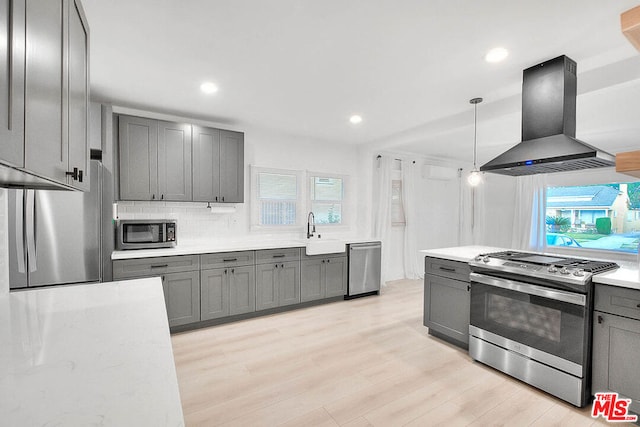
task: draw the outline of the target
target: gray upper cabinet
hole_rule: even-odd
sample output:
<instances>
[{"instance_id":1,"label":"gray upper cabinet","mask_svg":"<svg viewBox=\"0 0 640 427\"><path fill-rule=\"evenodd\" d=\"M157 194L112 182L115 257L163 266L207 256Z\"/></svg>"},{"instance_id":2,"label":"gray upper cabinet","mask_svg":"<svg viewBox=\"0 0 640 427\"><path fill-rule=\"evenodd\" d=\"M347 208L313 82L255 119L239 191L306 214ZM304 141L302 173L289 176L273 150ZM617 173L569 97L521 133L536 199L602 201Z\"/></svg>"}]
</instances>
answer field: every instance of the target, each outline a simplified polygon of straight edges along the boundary
<instances>
[{"instance_id":1,"label":"gray upper cabinet","mask_svg":"<svg viewBox=\"0 0 640 427\"><path fill-rule=\"evenodd\" d=\"M236 132L221 130L220 133L220 193L222 202L235 203L240 203L244 202L244 134L240 132Z\"/></svg>"},{"instance_id":2,"label":"gray upper cabinet","mask_svg":"<svg viewBox=\"0 0 640 427\"><path fill-rule=\"evenodd\" d=\"M120 200L152 200L158 192L157 157L158 124L156 120L121 115L118 119L118 125L120 166L119 170L120 176Z\"/></svg>"},{"instance_id":3,"label":"gray upper cabinet","mask_svg":"<svg viewBox=\"0 0 640 427\"><path fill-rule=\"evenodd\" d=\"M192 200L191 187L191 125L178 123L167 122L137 117L121 115L118 122L119 130L120 178L120 200L149 200L188 201Z\"/></svg>"},{"instance_id":4,"label":"gray upper cabinet","mask_svg":"<svg viewBox=\"0 0 640 427\"><path fill-rule=\"evenodd\" d=\"M191 130L191 125L185 124L166 122L159 122L158 127L158 189L160 200L181 201L192 201L191 149L192 145Z\"/></svg>"},{"instance_id":5,"label":"gray upper cabinet","mask_svg":"<svg viewBox=\"0 0 640 427\"><path fill-rule=\"evenodd\" d=\"M0 62L0 72L3 77L0 87L0 163L19 169L25 173L12 175L5 184L19 185L28 188L64 187L88 191L89 187L88 113L89 109L89 28L79 0L0 0L0 9L5 11L0 19L0 33L5 44Z\"/></svg>"},{"instance_id":6,"label":"gray upper cabinet","mask_svg":"<svg viewBox=\"0 0 640 427\"><path fill-rule=\"evenodd\" d=\"M25 36L25 0L0 0L0 10L5 11L11 10L13 13L0 13L0 33L3 43L0 48L6 54L0 55L0 129L0 160L9 165L20 168L24 167L24 92Z\"/></svg>"},{"instance_id":7,"label":"gray upper cabinet","mask_svg":"<svg viewBox=\"0 0 640 427\"><path fill-rule=\"evenodd\" d=\"M84 191L89 191L90 187L89 176L89 164L90 160L89 151L89 59L89 32L86 20L80 4L77 0L70 0L69 15L68 72L69 92L68 105L68 136L69 168L71 172L78 168L78 174L76 178L72 175L67 175L67 184Z\"/></svg>"},{"instance_id":8,"label":"gray upper cabinet","mask_svg":"<svg viewBox=\"0 0 640 427\"><path fill-rule=\"evenodd\" d=\"M193 125L193 201L216 201L221 201L220 188L220 130Z\"/></svg>"},{"instance_id":9,"label":"gray upper cabinet","mask_svg":"<svg viewBox=\"0 0 640 427\"><path fill-rule=\"evenodd\" d=\"M244 133L222 130L193 125L193 201L200 201L234 203L242 203L244 199Z\"/></svg>"}]
</instances>

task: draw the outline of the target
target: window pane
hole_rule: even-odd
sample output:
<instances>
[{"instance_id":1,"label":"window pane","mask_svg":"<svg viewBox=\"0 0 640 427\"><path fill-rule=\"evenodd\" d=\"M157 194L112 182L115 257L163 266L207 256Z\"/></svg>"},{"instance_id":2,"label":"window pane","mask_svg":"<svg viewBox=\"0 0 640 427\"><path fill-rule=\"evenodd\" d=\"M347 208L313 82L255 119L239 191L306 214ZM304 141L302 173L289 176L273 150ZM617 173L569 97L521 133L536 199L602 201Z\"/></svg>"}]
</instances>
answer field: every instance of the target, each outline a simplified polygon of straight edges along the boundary
<instances>
[{"instance_id":1,"label":"window pane","mask_svg":"<svg viewBox=\"0 0 640 427\"><path fill-rule=\"evenodd\" d=\"M296 200L297 194L297 188L296 175L268 173L258 173L258 199Z\"/></svg>"},{"instance_id":2,"label":"window pane","mask_svg":"<svg viewBox=\"0 0 640 427\"><path fill-rule=\"evenodd\" d=\"M391 203L391 219L392 225L403 225L406 223L403 205L402 194L402 180L392 180Z\"/></svg>"},{"instance_id":3,"label":"window pane","mask_svg":"<svg viewBox=\"0 0 640 427\"><path fill-rule=\"evenodd\" d=\"M296 203L289 201L277 201L272 200L268 201L260 201L260 225L295 225L296 221Z\"/></svg>"},{"instance_id":4,"label":"window pane","mask_svg":"<svg viewBox=\"0 0 640 427\"><path fill-rule=\"evenodd\" d=\"M311 177L312 184L311 187L311 200L326 201L339 201L343 199L343 180L340 178Z\"/></svg>"},{"instance_id":5,"label":"window pane","mask_svg":"<svg viewBox=\"0 0 640 427\"><path fill-rule=\"evenodd\" d=\"M340 224L342 220L342 203L312 202L312 210L314 214L315 222L317 224Z\"/></svg>"},{"instance_id":6,"label":"window pane","mask_svg":"<svg viewBox=\"0 0 640 427\"><path fill-rule=\"evenodd\" d=\"M547 246L555 246L578 247L636 253L640 239L640 182L581 186L559 187L548 187L547 192L546 219L546 238Z\"/></svg>"}]
</instances>

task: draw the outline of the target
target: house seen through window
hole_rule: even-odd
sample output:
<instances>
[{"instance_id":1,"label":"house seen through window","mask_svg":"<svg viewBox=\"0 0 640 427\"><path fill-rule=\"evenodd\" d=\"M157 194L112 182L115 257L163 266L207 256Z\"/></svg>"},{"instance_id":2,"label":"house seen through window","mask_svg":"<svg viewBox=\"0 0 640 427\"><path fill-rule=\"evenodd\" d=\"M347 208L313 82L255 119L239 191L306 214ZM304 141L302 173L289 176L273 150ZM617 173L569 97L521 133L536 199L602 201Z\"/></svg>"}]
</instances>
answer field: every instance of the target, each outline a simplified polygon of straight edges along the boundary
<instances>
[{"instance_id":1,"label":"house seen through window","mask_svg":"<svg viewBox=\"0 0 640 427\"><path fill-rule=\"evenodd\" d=\"M558 246L575 247L637 253L640 240L640 182L581 186L551 187L547 188L546 213L546 242L548 247Z\"/></svg>"}]
</instances>

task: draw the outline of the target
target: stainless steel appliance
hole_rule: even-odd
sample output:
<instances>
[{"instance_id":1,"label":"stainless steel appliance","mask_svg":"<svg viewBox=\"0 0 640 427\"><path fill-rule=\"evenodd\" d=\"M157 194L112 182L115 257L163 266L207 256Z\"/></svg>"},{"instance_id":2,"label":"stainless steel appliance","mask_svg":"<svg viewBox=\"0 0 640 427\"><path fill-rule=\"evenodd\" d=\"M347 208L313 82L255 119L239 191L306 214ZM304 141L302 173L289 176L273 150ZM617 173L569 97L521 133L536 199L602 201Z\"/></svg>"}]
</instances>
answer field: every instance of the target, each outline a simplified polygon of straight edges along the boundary
<instances>
[{"instance_id":1,"label":"stainless steel appliance","mask_svg":"<svg viewBox=\"0 0 640 427\"><path fill-rule=\"evenodd\" d=\"M116 246L118 250L138 249L161 248L174 247L177 243L177 222L174 220L119 220L117 223L117 237Z\"/></svg>"},{"instance_id":2,"label":"stainless steel appliance","mask_svg":"<svg viewBox=\"0 0 640 427\"><path fill-rule=\"evenodd\" d=\"M615 263L551 256L534 253L507 251L480 255L470 262L471 302L469 334L469 353L471 357L558 397L578 407L585 406L590 397L591 337L593 301L592 275L617 268Z\"/></svg>"},{"instance_id":3,"label":"stainless steel appliance","mask_svg":"<svg viewBox=\"0 0 640 427\"><path fill-rule=\"evenodd\" d=\"M102 243L101 232L102 185L104 172L101 163L96 160L91 160L90 182L91 187L89 192L36 190L9 190L8 196L10 289L85 282L97 282L102 279L101 252Z\"/></svg>"},{"instance_id":4,"label":"stainless steel appliance","mask_svg":"<svg viewBox=\"0 0 640 427\"><path fill-rule=\"evenodd\" d=\"M348 256L349 261L348 272L348 289L345 299L349 299L368 295L379 294L381 279L381 242L376 242L358 243L349 245Z\"/></svg>"}]
</instances>

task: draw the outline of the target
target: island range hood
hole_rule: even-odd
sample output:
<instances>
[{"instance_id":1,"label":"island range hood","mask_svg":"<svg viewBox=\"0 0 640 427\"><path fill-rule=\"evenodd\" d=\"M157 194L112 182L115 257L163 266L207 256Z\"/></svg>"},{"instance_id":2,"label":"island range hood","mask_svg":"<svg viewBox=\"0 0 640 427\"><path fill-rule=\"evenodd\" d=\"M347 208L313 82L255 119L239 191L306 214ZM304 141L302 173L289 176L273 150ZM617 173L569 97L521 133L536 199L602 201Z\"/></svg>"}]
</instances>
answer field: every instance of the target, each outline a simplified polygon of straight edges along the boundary
<instances>
[{"instance_id":1,"label":"island range hood","mask_svg":"<svg viewBox=\"0 0 640 427\"><path fill-rule=\"evenodd\" d=\"M502 154L480 167L480 171L517 176L615 166L615 156L594 147L575 138L576 120L576 98L577 92L576 63L564 55L523 70L522 110L522 141Z\"/></svg>"}]
</instances>

